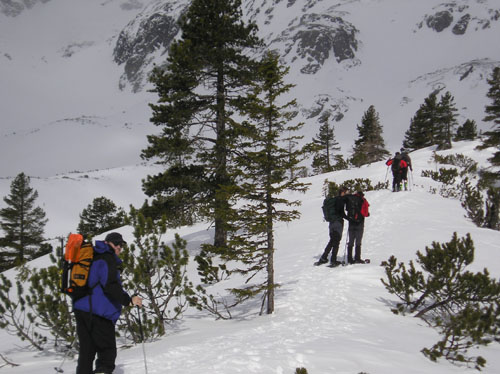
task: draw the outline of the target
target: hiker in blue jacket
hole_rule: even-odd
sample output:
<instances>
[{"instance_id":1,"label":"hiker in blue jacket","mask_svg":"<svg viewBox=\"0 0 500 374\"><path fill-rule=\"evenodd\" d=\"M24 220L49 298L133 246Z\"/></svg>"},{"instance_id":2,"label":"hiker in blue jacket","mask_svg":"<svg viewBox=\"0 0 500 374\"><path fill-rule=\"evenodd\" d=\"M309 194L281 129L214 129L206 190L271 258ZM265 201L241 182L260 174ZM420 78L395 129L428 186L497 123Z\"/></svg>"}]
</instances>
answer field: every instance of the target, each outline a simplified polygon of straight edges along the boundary
<instances>
[{"instance_id":1,"label":"hiker in blue jacket","mask_svg":"<svg viewBox=\"0 0 500 374\"><path fill-rule=\"evenodd\" d=\"M122 306L133 305L142 306L142 299L138 296L130 296L123 290L118 267L122 262L118 257L123 247L126 243L123 239L121 234L113 232L106 236L105 241L96 241L94 248L95 255L90 269L88 283L90 290L90 294L75 301L73 306L76 320L77 333L79 341L79 354L76 374L110 374L114 371L117 352L115 334L115 324L121 314ZM93 362L97 353L96 368L93 372Z\"/></svg>"}]
</instances>

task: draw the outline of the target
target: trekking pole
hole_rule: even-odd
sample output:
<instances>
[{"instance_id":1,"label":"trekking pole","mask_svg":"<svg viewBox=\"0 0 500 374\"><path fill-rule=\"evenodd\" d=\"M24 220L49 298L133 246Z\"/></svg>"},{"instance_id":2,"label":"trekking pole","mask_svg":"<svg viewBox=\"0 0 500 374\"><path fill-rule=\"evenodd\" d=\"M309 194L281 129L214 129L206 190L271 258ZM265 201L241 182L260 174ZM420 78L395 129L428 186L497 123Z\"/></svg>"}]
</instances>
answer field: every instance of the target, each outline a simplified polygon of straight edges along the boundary
<instances>
[{"instance_id":1,"label":"trekking pole","mask_svg":"<svg viewBox=\"0 0 500 374\"><path fill-rule=\"evenodd\" d=\"M343 266L346 266L347 264L347 251L348 241L346 238L345 250L344 248L343 262Z\"/></svg>"},{"instance_id":2,"label":"trekking pole","mask_svg":"<svg viewBox=\"0 0 500 374\"><path fill-rule=\"evenodd\" d=\"M389 166L388 164L386 171L384 182L384 183L387 182L387 178L389 167Z\"/></svg>"},{"instance_id":3,"label":"trekking pole","mask_svg":"<svg viewBox=\"0 0 500 374\"><path fill-rule=\"evenodd\" d=\"M55 371L58 373L63 373L64 371L62 368L65 362L68 355L68 352L70 352L76 339L76 334L66 353L64 354L63 359L59 367L54 367Z\"/></svg>"},{"instance_id":4,"label":"trekking pole","mask_svg":"<svg viewBox=\"0 0 500 374\"><path fill-rule=\"evenodd\" d=\"M143 354L145 368L145 372L146 374L148 373L146 355L144 341L144 337L142 324L141 319L139 306L137 304L137 310L139 326L141 338Z\"/></svg>"}]
</instances>

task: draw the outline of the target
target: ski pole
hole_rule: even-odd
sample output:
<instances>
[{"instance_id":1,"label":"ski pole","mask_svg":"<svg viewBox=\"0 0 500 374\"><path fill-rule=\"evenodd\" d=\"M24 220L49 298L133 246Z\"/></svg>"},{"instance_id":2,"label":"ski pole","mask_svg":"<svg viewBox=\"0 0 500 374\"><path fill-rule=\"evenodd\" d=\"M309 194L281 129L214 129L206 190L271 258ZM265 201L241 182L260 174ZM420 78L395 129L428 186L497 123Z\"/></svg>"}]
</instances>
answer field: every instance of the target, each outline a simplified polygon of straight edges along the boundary
<instances>
[{"instance_id":1,"label":"ski pole","mask_svg":"<svg viewBox=\"0 0 500 374\"><path fill-rule=\"evenodd\" d=\"M54 367L55 371L58 373L63 373L64 371L62 368L65 362L68 355L68 352L70 352L76 339L76 335L68 348L67 352L64 354L63 359L59 367Z\"/></svg>"},{"instance_id":2,"label":"ski pole","mask_svg":"<svg viewBox=\"0 0 500 374\"><path fill-rule=\"evenodd\" d=\"M344 250L343 261L343 266L346 266L347 264L347 250L348 242L348 238L346 238L346 242Z\"/></svg>"},{"instance_id":3,"label":"ski pole","mask_svg":"<svg viewBox=\"0 0 500 374\"><path fill-rule=\"evenodd\" d=\"M146 355L144 341L144 337L142 324L141 319L139 306L137 304L137 310L139 326L141 338L143 354L145 368L145 372L146 374L148 373Z\"/></svg>"}]
</instances>

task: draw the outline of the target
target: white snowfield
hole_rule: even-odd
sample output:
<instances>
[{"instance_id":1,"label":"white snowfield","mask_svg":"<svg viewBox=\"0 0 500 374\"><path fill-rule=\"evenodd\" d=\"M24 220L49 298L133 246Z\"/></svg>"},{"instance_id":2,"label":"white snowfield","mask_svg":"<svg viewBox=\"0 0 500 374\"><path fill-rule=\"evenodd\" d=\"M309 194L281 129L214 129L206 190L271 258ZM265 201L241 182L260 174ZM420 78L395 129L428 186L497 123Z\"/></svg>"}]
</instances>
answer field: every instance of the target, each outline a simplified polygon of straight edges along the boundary
<instances>
[{"instance_id":1,"label":"white snowfield","mask_svg":"<svg viewBox=\"0 0 500 374\"><path fill-rule=\"evenodd\" d=\"M385 179L387 168L383 161L361 168L320 175L304 179L312 185L306 194L297 193L289 197L302 199L301 218L289 224L278 224L276 228L276 281L282 285L276 292L276 309L274 314L259 316L260 300L251 301L234 312L234 320L216 320L201 312L190 310L183 319L168 329L168 335L158 341L144 344L148 373L202 374L209 373L225 374L244 373L294 374L297 367L305 367L309 374L357 374L362 372L372 374L457 374L477 372L472 368L454 365L444 360L433 364L419 350L431 346L439 340L438 333L416 318L395 315L389 310L397 300L387 292L380 280L385 275L380 263L393 255L405 262L415 258L415 252L431 245L432 241L448 242L456 230L460 238L470 232L476 249L472 271L480 271L486 266L493 277L500 277L500 232L477 227L464 216L465 212L458 201L429 193L429 188L438 186L435 182L420 176L422 170L437 168L431 161L432 149L424 149L411 154L414 166L412 191L393 193L387 190L367 192L371 215L366 220L362 257L371 259L371 264L331 268L313 266L328 241L327 223L322 220L323 183L325 179L339 183L347 179L370 178L374 184ZM55 373L54 367L62 365L63 357L50 350L42 353L26 348L26 344L0 330L0 352L6 359L21 365L17 367L3 366L1 373ZM33 179L34 188L45 191L40 196L51 220L58 224L61 231L68 232L76 226L79 217L61 219L58 210L51 208L70 193L67 179ZM119 349L115 374L145 373L144 357L141 344L128 349ZM489 346L471 350L470 355L483 355L488 362L482 373L495 374L500 370L500 346L496 343ZM207 224L200 224L192 228L184 227L178 232L189 241L188 246L191 254L195 253L200 241L211 240ZM126 189L137 185L132 181L146 171L136 168L122 169L120 196L137 196L135 191ZM459 142L448 153L462 153L484 164L491 152L474 152L476 142ZM113 171L101 171L89 176L96 183L87 185L88 194L97 193L104 183L114 185ZM75 373L77 363L72 356L61 366L65 373ZM340 257L345 249L346 224L339 252ZM131 241L130 228L122 228L121 232ZM196 279L195 266L190 262L191 279ZM5 191L7 182L0 180L1 191ZM36 266L47 263L47 259L38 259ZM57 235L55 228L48 235ZM222 291L226 284L217 286ZM133 203L140 204L138 197ZM174 230L168 236L173 238Z\"/></svg>"}]
</instances>

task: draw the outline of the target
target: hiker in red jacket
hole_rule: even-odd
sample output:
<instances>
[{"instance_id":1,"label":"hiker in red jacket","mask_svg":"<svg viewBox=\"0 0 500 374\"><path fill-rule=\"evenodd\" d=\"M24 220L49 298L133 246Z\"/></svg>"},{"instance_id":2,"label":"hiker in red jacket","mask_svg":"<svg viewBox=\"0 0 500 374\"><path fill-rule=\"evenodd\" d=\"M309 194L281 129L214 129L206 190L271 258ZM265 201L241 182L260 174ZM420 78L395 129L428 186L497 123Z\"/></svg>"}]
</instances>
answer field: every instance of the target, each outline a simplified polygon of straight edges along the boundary
<instances>
[{"instance_id":1,"label":"hiker in red jacket","mask_svg":"<svg viewBox=\"0 0 500 374\"><path fill-rule=\"evenodd\" d=\"M361 258L361 247L364 230L364 224L365 218L369 216L369 204L364 197L363 191L359 191L354 194L346 197L347 218L349 222L348 229L347 258L347 264L363 264L367 262ZM353 248L355 249L354 259L353 257Z\"/></svg>"},{"instance_id":2,"label":"hiker in red jacket","mask_svg":"<svg viewBox=\"0 0 500 374\"><path fill-rule=\"evenodd\" d=\"M404 191L408 190L408 167L412 172L412 164L411 159L409 155L404 148L400 148L401 152L402 160L407 164L406 167L402 167L402 170L401 177L404 187Z\"/></svg>"},{"instance_id":3,"label":"hiker in red jacket","mask_svg":"<svg viewBox=\"0 0 500 374\"><path fill-rule=\"evenodd\" d=\"M403 173L403 169L408 167L407 162L403 158L400 152L396 152L394 158L388 160L386 163L387 166L391 166L391 170L393 175L393 181L392 185L393 189L393 192L397 192L401 190L401 185Z\"/></svg>"}]
</instances>

